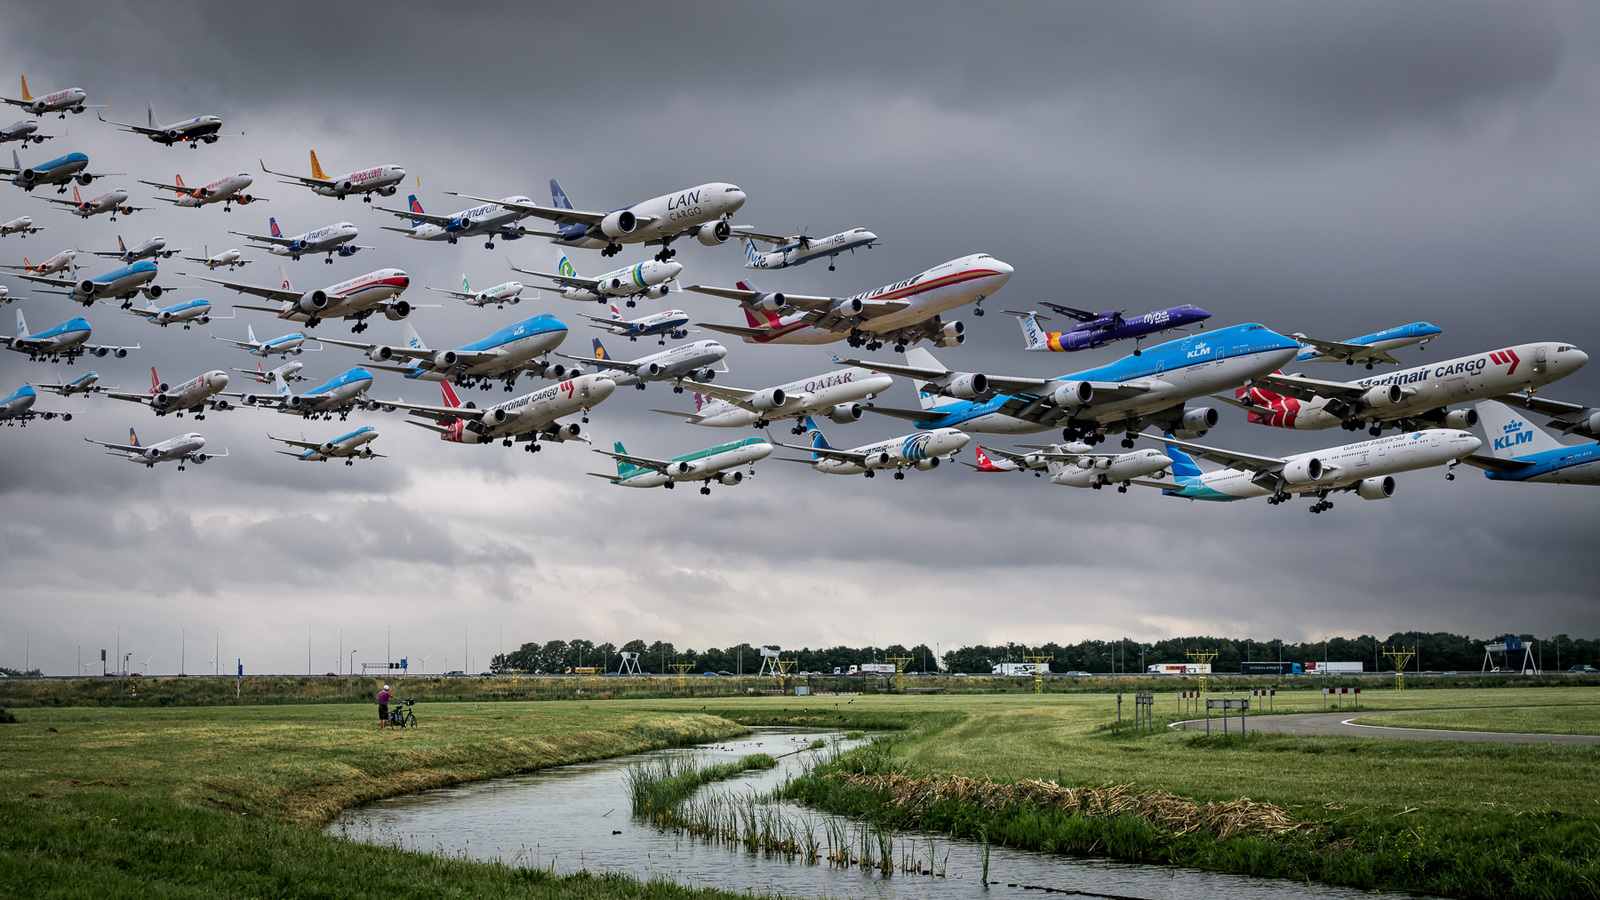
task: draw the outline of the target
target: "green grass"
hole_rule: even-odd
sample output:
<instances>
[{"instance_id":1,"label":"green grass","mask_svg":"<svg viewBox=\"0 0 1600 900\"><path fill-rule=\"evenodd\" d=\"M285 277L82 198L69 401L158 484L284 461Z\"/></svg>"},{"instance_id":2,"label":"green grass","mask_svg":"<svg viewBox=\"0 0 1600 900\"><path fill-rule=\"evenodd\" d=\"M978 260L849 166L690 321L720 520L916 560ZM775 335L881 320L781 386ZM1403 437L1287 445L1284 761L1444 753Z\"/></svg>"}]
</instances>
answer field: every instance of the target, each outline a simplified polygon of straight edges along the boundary
<instances>
[{"instance_id":1,"label":"green grass","mask_svg":"<svg viewBox=\"0 0 1600 900\"><path fill-rule=\"evenodd\" d=\"M751 770L769 770L776 767L777 760L767 753L746 755L737 761L703 766L698 766L688 758L664 758L631 766L628 775L632 812L636 815L649 815L674 809L704 784L730 779Z\"/></svg>"},{"instance_id":2,"label":"green grass","mask_svg":"<svg viewBox=\"0 0 1600 900\"><path fill-rule=\"evenodd\" d=\"M1432 711L1357 718L1357 723L1377 726L1448 730L1576 735L1600 735L1600 706L1577 707L1518 707L1512 708Z\"/></svg>"}]
</instances>

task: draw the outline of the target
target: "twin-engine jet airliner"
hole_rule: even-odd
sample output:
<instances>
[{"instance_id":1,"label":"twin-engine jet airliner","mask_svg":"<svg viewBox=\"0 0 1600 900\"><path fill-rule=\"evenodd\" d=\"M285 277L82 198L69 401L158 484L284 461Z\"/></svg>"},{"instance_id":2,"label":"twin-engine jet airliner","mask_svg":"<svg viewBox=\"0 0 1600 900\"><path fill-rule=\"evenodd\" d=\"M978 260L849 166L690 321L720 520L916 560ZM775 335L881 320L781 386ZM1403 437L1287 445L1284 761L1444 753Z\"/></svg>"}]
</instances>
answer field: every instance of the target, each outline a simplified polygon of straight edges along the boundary
<instances>
[{"instance_id":1,"label":"twin-engine jet airliner","mask_svg":"<svg viewBox=\"0 0 1600 900\"><path fill-rule=\"evenodd\" d=\"M482 205L457 211L443 216L426 213L415 195L408 195L408 210L403 211L376 206L372 208L410 220L410 227L381 226L385 230L401 233L415 240L440 241L455 245L462 237L481 236L486 238L485 249L493 249L494 239L513 240L532 235L549 235L545 232L531 231L516 223L526 215L514 209L518 202L530 199L520 195L504 198L498 201L484 201Z\"/></svg>"},{"instance_id":2,"label":"twin-engine jet airliner","mask_svg":"<svg viewBox=\"0 0 1600 900\"><path fill-rule=\"evenodd\" d=\"M202 142L209 144L215 143L223 136L241 136L243 134L221 135L222 119L213 115L205 115L157 126L152 107L147 104L147 125L143 126L109 120L97 112L100 121L117 126L122 130L144 136L157 143L169 146L187 142L193 150Z\"/></svg>"},{"instance_id":3,"label":"twin-engine jet airliner","mask_svg":"<svg viewBox=\"0 0 1600 900\"><path fill-rule=\"evenodd\" d=\"M142 293L149 300L158 299L166 291L163 287L153 283L159 271L156 263L150 260L143 260L107 272L95 278L79 281L74 278L60 278L40 274L24 273L17 277L51 286L40 290L44 293L62 294L86 307L101 299L114 297L123 301L123 308L131 308L133 296Z\"/></svg>"},{"instance_id":4,"label":"twin-engine jet airliner","mask_svg":"<svg viewBox=\"0 0 1600 900\"><path fill-rule=\"evenodd\" d=\"M109 354L123 359L129 350L140 349L139 345L128 346L87 344L93 330L86 319L80 316L69 319L40 332L30 333L21 309L16 312L17 334L13 336L0 336L0 340L8 349L27 354L31 360L44 359L52 361L65 359L69 364L86 352L102 358Z\"/></svg>"},{"instance_id":5,"label":"twin-engine jet airliner","mask_svg":"<svg viewBox=\"0 0 1600 900\"><path fill-rule=\"evenodd\" d=\"M128 215L149 208L133 206L127 203L129 195L126 190L117 188L87 200L82 199L78 187L73 187L73 199L69 201L64 199L44 197L36 198L61 206L68 211L84 219L100 214L109 213L109 221L115 221L118 214Z\"/></svg>"},{"instance_id":6,"label":"twin-engine jet airliner","mask_svg":"<svg viewBox=\"0 0 1600 900\"><path fill-rule=\"evenodd\" d=\"M24 146L30 141L37 144L57 136L51 135L36 134L40 124L34 120L20 120L9 125L0 128L0 143L16 141L21 141Z\"/></svg>"},{"instance_id":7,"label":"twin-engine jet airliner","mask_svg":"<svg viewBox=\"0 0 1600 900\"><path fill-rule=\"evenodd\" d=\"M773 445L763 438L751 437L663 460L629 454L621 442L615 442L615 451L593 450L617 460L617 474L588 473L617 485L640 488L661 487L672 489L678 482L701 482L701 494L709 494L711 484L737 485L744 479L744 472L735 471L741 466L748 466L749 473L753 476L755 462L773 453Z\"/></svg>"},{"instance_id":8,"label":"twin-engine jet airliner","mask_svg":"<svg viewBox=\"0 0 1600 900\"><path fill-rule=\"evenodd\" d=\"M281 286L273 287L193 276L241 293L249 294L280 302L279 308L238 304L233 308L272 312L282 319L306 323L308 327L314 327L323 319L342 318L355 321L351 332L358 333L368 328L366 319L380 313L393 322L405 319L414 307L399 297L410 284L409 276L402 270L391 268L381 269L319 289L301 292L293 288L285 270L280 266Z\"/></svg>"},{"instance_id":9,"label":"twin-engine jet airliner","mask_svg":"<svg viewBox=\"0 0 1600 900\"><path fill-rule=\"evenodd\" d=\"M232 408L231 403L217 396L228 387L229 377L226 372L219 370L208 371L177 385L170 385L159 378L156 368L151 366L151 388L145 393L107 391L107 396L115 399L146 404L158 417L172 413L179 417L186 411L192 413L197 420L204 419L207 408L218 411L226 411Z\"/></svg>"},{"instance_id":10,"label":"twin-engine jet airliner","mask_svg":"<svg viewBox=\"0 0 1600 900\"><path fill-rule=\"evenodd\" d=\"M388 164L357 170L338 176L329 176L324 173L314 150L310 150L311 177L307 177L267 169L263 161L259 160L263 172L290 179L282 183L304 185L320 196L335 197L342 200L351 194L360 194L369 204L374 193L387 197L396 193L400 182L406 177L406 170L399 165Z\"/></svg>"},{"instance_id":11,"label":"twin-engine jet airliner","mask_svg":"<svg viewBox=\"0 0 1600 900\"><path fill-rule=\"evenodd\" d=\"M69 184L75 180L80 186L88 186L94 179L120 173L92 173L87 170L89 159L87 155L80 152L69 153L38 165L24 167L15 149L13 149L13 167L0 167L0 174L12 176L11 182L29 192L39 185L56 185L58 194L64 194Z\"/></svg>"},{"instance_id":12,"label":"twin-engine jet airliner","mask_svg":"<svg viewBox=\"0 0 1600 900\"><path fill-rule=\"evenodd\" d=\"M1037 477L1047 472L1053 484L1071 487L1101 489L1107 485L1116 484L1118 492L1125 493L1134 478L1162 478L1173 460L1159 450L1147 449L1123 452L1094 450L1089 444L1075 442L1066 444L1022 445L1027 452L1020 453L977 446L977 463L963 463L977 471L985 473L1031 471Z\"/></svg>"},{"instance_id":13,"label":"twin-engine jet airliner","mask_svg":"<svg viewBox=\"0 0 1600 900\"><path fill-rule=\"evenodd\" d=\"M588 411L611 395L616 385L608 375L580 375L483 409L461 402L449 383L440 384L445 406L407 403L401 400L383 401L385 407L405 409L412 415L434 420L410 423L439 434L441 440L455 443L486 444L499 440L506 448L525 441L527 452L539 452L541 442L589 441L586 432L579 423L561 422L562 418L582 412L582 422L588 422Z\"/></svg>"},{"instance_id":14,"label":"twin-engine jet airliner","mask_svg":"<svg viewBox=\"0 0 1600 900\"><path fill-rule=\"evenodd\" d=\"M0 97L0 101L23 108L35 116L51 112L60 112L60 118L65 119L67 110L79 115L88 108L105 106L102 104L86 104L87 94L83 89L75 87L50 93L40 97L34 97L29 91L25 76L21 76L21 98Z\"/></svg>"},{"instance_id":15,"label":"twin-engine jet airliner","mask_svg":"<svg viewBox=\"0 0 1600 900\"><path fill-rule=\"evenodd\" d=\"M672 290L673 281L683 268L679 263L667 261L648 261L590 278L579 276L567 257L562 256L556 273L547 273L524 269L511 265L513 271L551 280L565 299L583 302L607 302L613 299L626 299L626 306L633 307L638 299L662 299Z\"/></svg>"},{"instance_id":16,"label":"twin-engine jet airliner","mask_svg":"<svg viewBox=\"0 0 1600 900\"><path fill-rule=\"evenodd\" d=\"M649 381L673 381L675 394L683 392L682 383L686 378L704 382L712 380L718 370L712 367L726 356L726 348L715 340L698 341L681 345L630 361L612 359L598 338L593 341L595 355L592 360L558 353L554 355L580 363L592 363L600 373L610 370L609 374L619 386L634 385L643 390ZM582 370L578 367L552 366L551 372L557 379Z\"/></svg>"},{"instance_id":17,"label":"twin-engine jet airliner","mask_svg":"<svg viewBox=\"0 0 1600 900\"><path fill-rule=\"evenodd\" d=\"M264 202L267 198L259 198L247 193L241 193L253 183L253 176L245 171L222 177L202 186L192 187L186 185L180 175L176 175L174 184L142 180L138 182L163 190L175 192L179 195L175 198L157 197L178 207L199 208L219 202L224 203L224 212L231 212L231 205L236 203L242 206L257 202Z\"/></svg>"},{"instance_id":18,"label":"twin-engine jet airliner","mask_svg":"<svg viewBox=\"0 0 1600 900\"><path fill-rule=\"evenodd\" d=\"M520 301L524 285L517 281L510 281L479 291L474 291L470 286L467 276L462 273L462 291L427 287L431 291L442 293L477 307L493 305L502 310L507 303L515 305Z\"/></svg>"},{"instance_id":19,"label":"twin-engine jet airliner","mask_svg":"<svg viewBox=\"0 0 1600 900\"><path fill-rule=\"evenodd\" d=\"M382 458L386 455L374 452L369 444L379 436L379 432L371 426L364 426L352 432L323 442L279 438L268 434L268 438L300 449L295 451L279 450L274 452L294 457L302 461L327 461L331 459L342 459L346 466L352 466L356 459Z\"/></svg>"},{"instance_id":20,"label":"twin-engine jet airliner","mask_svg":"<svg viewBox=\"0 0 1600 900\"><path fill-rule=\"evenodd\" d=\"M819 427L808 417L802 421L812 442L809 447L779 443L775 445L796 450L809 450L813 456L809 460L782 458L786 461L808 463L815 470L829 474L851 475L860 474L870 479L880 470L894 469L895 480L904 480L906 468L926 471L938 467L942 456L952 458L971 440L971 436L957 429L949 428L918 432L849 449L835 448L828 444Z\"/></svg>"},{"instance_id":21,"label":"twin-engine jet airliner","mask_svg":"<svg viewBox=\"0 0 1600 900\"><path fill-rule=\"evenodd\" d=\"M204 436L196 432L181 435L147 446L141 444L134 430L130 429L128 444L100 441L84 437L85 441L105 447L110 455L120 456L131 462L143 464L150 468L161 462L178 461L178 471L184 471L186 462L191 461L198 465L214 458L223 458L229 455L226 449L220 454L207 454L199 451L207 444Z\"/></svg>"},{"instance_id":22,"label":"twin-engine jet airliner","mask_svg":"<svg viewBox=\"0 0 1600 900\"><path fill-rule=\"evenodd\" d=\"M342 222L320 228L292 237L285 237L274 218L269 218L270 234L264 235L233 231L228 232L257 242L257 249L265 249L269 253L297 260L304 254L327 253L325 263L332 264L335 252L341 257L352 256L361 249L373 249L351 243L359 236L359 229L351 222Z\"/></svg>"}]
</instances>

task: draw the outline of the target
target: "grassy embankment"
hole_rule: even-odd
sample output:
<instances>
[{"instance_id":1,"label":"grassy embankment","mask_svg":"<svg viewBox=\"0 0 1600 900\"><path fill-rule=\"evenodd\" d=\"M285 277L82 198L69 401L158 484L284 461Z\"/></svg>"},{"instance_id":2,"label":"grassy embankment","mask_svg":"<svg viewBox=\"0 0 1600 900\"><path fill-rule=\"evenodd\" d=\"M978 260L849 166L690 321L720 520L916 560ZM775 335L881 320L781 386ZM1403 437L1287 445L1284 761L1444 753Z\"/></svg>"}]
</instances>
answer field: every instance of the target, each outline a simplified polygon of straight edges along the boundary
<instances>
[{"instance_id":1,"label":"grassy embankment","mask_svg":"<svg viewBox=\"0 0 1600 900\"><path fill-rule=\"evenodd\" d=\"M1575 707L1441 710L1389 714L1381 716L1358 717L1355 721L1361 724L1391 727L1509 733L1529 733L1575 735L1600 735L1600 706L1579 706Z\"/></svg>"},{"instance_id":2,"label":"grassy embankment","mask_svg":"<svg viewBox=\"0 0 1600 900\"><path fill-rule=\"evenodd\" d=\"M506 703L481 707L435 704L417 706L424 728L380 732L371 708L320 706L142 710L98 709L22 710L17 724L0 726L0 872L0 896L345 897L393 896L699 900L737 896L605 875L554 876L545 872L404 852L327 837L317 830L341 809L371 798L633 752L727 738L743 730L725 720L689 712Z\"/></svg>"}]
</instances>

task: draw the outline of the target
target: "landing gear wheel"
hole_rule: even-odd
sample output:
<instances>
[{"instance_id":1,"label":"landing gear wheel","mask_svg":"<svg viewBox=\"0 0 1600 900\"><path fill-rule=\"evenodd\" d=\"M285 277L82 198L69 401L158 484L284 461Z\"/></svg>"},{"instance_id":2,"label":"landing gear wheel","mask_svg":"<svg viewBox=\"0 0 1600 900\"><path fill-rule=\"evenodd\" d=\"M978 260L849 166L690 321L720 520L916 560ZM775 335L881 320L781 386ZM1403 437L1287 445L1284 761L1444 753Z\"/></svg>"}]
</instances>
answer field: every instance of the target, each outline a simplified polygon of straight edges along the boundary
<instances>
[{"instance_id":1,"label":"landing gear wheel","mask_svg":"<svg viewBox=\"0 0 1600 900\"><path fill-rule=\"evenodd\" d=\"M700 489L700 493L703 495L709 495L711 491L710 490L709 486L702 486Z\"/></svg>"},{"instance_id":2,"label":"landing gear wheel","mask_svg":"<svg viewBox=\"0 0 1600 900\"><path fill-rule=\"evenodd\" d=\"M1124 437L1119 444L1124 448L1130 449L1135 446L1135 440L1131 437Z\"/></svg>"},{"instance_id":3,"label":"landing gear wheel","mask_svg":"<svg viewBox=\"0 0 1600 900\"><path fill-rule=\"evenodd\" d=\"M906 474L902 471L896 471L894 474L894 480L904 480Z\"/></svg>"},{"instance_id":4,"label":"landing gear wheel","mask_svg":"<svg viewBox=\"0 0 1600 900\"><path fill-rule=\"evenodd\" d=\"M866 478L874 478L876 473L872 470L868 469L864 474Z\"/></svg>"}]
</instances>

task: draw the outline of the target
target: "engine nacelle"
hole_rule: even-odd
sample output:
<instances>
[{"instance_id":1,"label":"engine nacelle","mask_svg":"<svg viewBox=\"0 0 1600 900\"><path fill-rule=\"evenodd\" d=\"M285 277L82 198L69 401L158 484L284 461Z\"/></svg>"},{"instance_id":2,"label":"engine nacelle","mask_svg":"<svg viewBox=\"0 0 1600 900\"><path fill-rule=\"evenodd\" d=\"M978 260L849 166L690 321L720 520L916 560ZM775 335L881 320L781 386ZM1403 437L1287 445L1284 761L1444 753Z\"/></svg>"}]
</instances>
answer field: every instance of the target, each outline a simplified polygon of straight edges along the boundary
<instances>
[{"instance_id":1,"label":"engine nacelle","mask_svg":"<svg viewBox=\"0 0 1600 900\"><path fill-rule=\"evenodd\" d=\"M317 449L325 455L330 455L337 449L337 445L330 441L324 443Z\"/></svg>"},{"instance_id":2,"label":"engine nacelle","mask_svg":"<svg viewBox=\"0 0 1600 900\"><path fill-rule=\"evenodd\" d=\"M86 279L77 286L78 293L84 296L91 297L96 296L98 287L95 281Z\"/></svg>"},{"instance_id":3,"label":"engine nacelle","mask_svg":"<svg viewBox=\"0 0 1600 900\"><path fill-rule=\"evenodd\" d=\"M777 313L785 306L785 297L781 292L763 294L752 301L749 307L758 312Z\"/></svg>"},{"instance_id":4,"label":"engine nacelle","mask_svg":"<svg viewBox=\"0 0 1600 900\"><path fill-rule=\"evenodd\" d=\"M371 347L367 350L366 355L370 360L377 362L387 362L395 358L395 348L385 345Z\"/></svg>"},{"instance_id":5,"label":"engine nacelle","mask_svg":"<svg viewBox=\"0 0 1600 900\"><path fill-rule=\"evenodd\" d=\"M1590 415L1586 420L1582 420L1582 429L1591 435L1600 435L1600 411Z\"/></svg>"},{"instance_id":6,"label":"engine nacelle","mask_svg":"<svg viewBox=\"0 0 1600 900\"><path fill-rule=\"evenodd\" d=\"M297 239L289 243L285 248L291 253L298 253L306 249L308 245L306 241Z\"/></svg>"},{"instance_id":7,"label":"engine nacelle","mask_svg":"<svg viewBox=\"0 0 1600 900\"><path fill-rule=\"evenodd\" d=\"M455 366L459 360L458 354L452 350L444 350L435 354L432 360L436 368L450 368Z\"/></svg>"},{"instance_id":8,"label":"engine nacelle","mask_svg":"<svg viewBox=\"0 0 1600 900\"><path fill-rule=\"evenodd\" d=\"M1319 458L1309 457L1294 462L1285 467L1282 474L1286 482L1291 485L1303 485L1314 484L1321 480L1327 471Z\"/></svg>"},{"instance_id":9,"label":"engine nacelle","mask_svg":"<svg viewBox=\"0 0 1600 900\"><path fill-rule=\"evenodd\" d=\"M169 383L161 382L156 385L155 392L162 397L163 401L165 400L165 395L170 389Z\"/></svg>"},{"instance_id":10,"label":"engine nacelle","mask_svg":"<svg viewBox=\"0 0 1600 900\"><path fill-rule=\"evenodd\" d=\"M343 258L348 258L358 253L361 248L358 246L350 244L345 244L337 248L337 254Z\"/></svg>"},{"instance_id":11,"label":"engine nacelle","mask_svg":"<svg viewBox=\"0 0 1600 900\"><path fill-rule=\"evenodd\" d=\"M577 423L557 424L553 431L548 433L553 440L561 441L584 440L584 429Z\"/></svg>"},{"instance_id":12,"label":"engine nacelle","mask_svg":"<svg viewBox=\"0 0 1600 900\"><path fill-rule=\"evenodd\" d=\"M343 195L349 193L352 187L350 180L341 180L334 185L335 190L338 194Z\"/></svg>"},{"instance_id":13,"label":"engine nacelle","mask_svg":"<svg viewBox=\"0 0 1600 900\"><path fill-rule=\"evenodd\" d=\"M511 419L512 415L504 408L496 407L484 411L479 421L486 426L497 426L502 425Z\"/></svg>"},{"instance_id":14,"label":"engine nacelle","mask_svg":"<svg viewBox=\"0 0 1600 900\"><path fill-rule=\"evenodd\" d=\"M159 299L165 293L165 289L158 285L154 284L150 284L143 289L143 293L151 299Z\"/></svg>"},{"instance_id":15,"label":"engine nacelle","mask_svg":"<svg viewBox=\"0 0 1600 900\"><path fill-rule=\"evenodd\" d=\"M834 314L845 317L852 317L861 315L865 309L865 304L859 298L852 298L843 300L833 306L831 310Z\"/></svg>"},{"instance_id":16,"label":"engine nacelle","mask_svg":"<svg viewBox=\"0 0 1600 900\"><path fill-rule=\"evenodd\" d=\"M295 395L290 395L287 400L287 405L290 410L299 410L305 407L307 403L302 397Z\"/></svg>"},{"instance_id":17,"label":"engine nacelle","mask_svg":"<svg viewBox=\"0 0 1600 900\"><path fill-rule=\"evenodd\" d=\"M1174 432L1174 436L1184 440L1191 440L1202 437L1210 430L1216 427L1219 421L1219 416L1215 408L1205 407L1200 407L1184 413L1179 422L1179 426Z\"/></svg>"},{"instance_id":18,"label":"engine nacelle","mask_svg":"<svg viewBox=\"0 0 1600 900\"><path fill-rule=\"evenodd\" d=\"M81 173L74 177L78 184L82 186L88 186L94 180L94 176L87 173Z\"/></svg>"},{"instance_id":19,"label":"engine nacelle","mask_svg":"<svg viewBox=\"0 0 1600 900\"><path fill-rule=\"evenodd\" d=\"M88 351L95 355L96 357L103 358L110 352L109 348L102 347Z\"/></svg>"},{"instance_id":20,"label":"engine nacelle","mask_svg":"<svg viewBox=\"0 0 1600 900\"><path fill-rule=\"evenodd\" d=\"M128 351L124 348L118 348L114 353L115 357L120 359L122 358L126 358Z\"/></svg>"},{"instance_id":21,"label":"engine nacelle","mask_svg":"<svg viewBox=\"0 0 1600 900\"><path fill-rule=\"evenodd\" d=\"M1374 386L1363 393L1358 401L1363 409L1383 409L1397 405L1404 399L1404 393L1399 385L1393 384Z\"/></svg>"},{"instance_id":22,"label":"engine nacelle","mask_svg":"<svg viewBox=\"0 0 1600 900\"><path fill-rule=\"evenodd\" d=\"M652 377L659 377L665 369L659 364L653 362L641 367L640 371Z\"/></svg>"},{"instance_id":23,"label":"engine nacelle","mask_svg":"<svg viewBox=\"0 0 1600 900\"><path fill-rule=\"evenodd\" d=\"M178 133L173 130L169 129L161 132L161 140L168 144L172 143L179 139Z\"/></svg>"},{"instance_id":24,"label":"engine nacelle","mask_svg":"<svg viewBox=\"0 0 1600 900\"><path fill-rule=\"evenodd\" d=\"M191 459L194 464L199 465L203 464L212 457L207 454L199 453L192 456Z\"/></svg>"},{"instance_id":25,"label":"engine nacelle","mask_svg":"<svg viewBox=\"0 0 1600 900\"><path fill-rule=\"evenodd\" d=\"M603 218L599 226L601 233L608 238L613 238L630 234L636 229L638 223L636 215L631 210L619 210L610 213Z\"/></svg>"},{"instance_id":26,"label":"engine nacelle","mask_svg":"<svg viewBox=\"0 0 1600 900\"><path fill-rule=\"evenodd\" d=\"M213 405L213 409L220 411L226 411L231 409L232 407L229 401L225 399L217 399Z\"/></svg>"},{"instance_id":27,"label":"engine nacelle","mask_svg":"<svg viewBox=\"0 0 1600 900\"><path fill-rule=\"evenodd\" d=\"M30 168L28 169L23 169L19 174L20 181L24 184L31 184L35 179L35 171Z\"/></svg>"},{"instance_id":28,"label":"engine nacelle","mask_svg":"<svg viewBox=\"0 0 1600 900\"><path fill-rule=\"evenodd\" d=\"M937 457L930 457L919 460L914 463L915 468L922 471L927 471L937 468L940 464L940 459Z\"/></svg>"},{"instance_id":29,"label":"engine nacelle","mask_svg":"<svg viewBox=\"0 0 1600 900\"><path fill-rule=\"evenodd\" d=\"M256 201L252 194L244 194L235 197L233 201L235 203L242 206L248 205Z\"/></svg>"},{"instance_id":30,"label":"engine nacelle","mask_svg":"<svg viewBox=\"0 0 1600 900\"><path fill-rule=\"evenodd\" d=\"M942 348L947 348L959 346L965 341L965 335L958 335L953 338L945 337L940 337L934 341L934 346Z\"/></svg>"},{"instance_id":31,"label":"engine nacelle","mask_svg":"<svg viewBox=\"0 0 1600 900\"><path fill-rule=\"evenodd\" d=\"M740 484L744 477L743 473L738 471L722 472L718 475L717 480L721 484L730 486Z\"/></svg>"},{"instance_id":32,"label":"engine nacelle","mask_svg":"<svg viewBox=\"0 0 1600 900\"><path fill-rule=\"evenodd\" d=\"M653 285L646 288L643 293L644 297L648 299L657 300L664 298L669 293L670 289L668 285L664 283L663 284Z\"/></svg>"},{"instance_id":33,"label":"engine nacelle","mask_svg":"<svg viewBox=\"0 0 1600 900\"><path fill-rule=\"evenodd\" d=\"M328 296L323 290L314 290L304 294L295 302L295 306L299 312L309 315L314 315L327 307L328 303Z\"/></svg>"},{"instance_id":34,"label":"engine nacelle","mask_svg":"<svg viewBox=\"0 0 1600 900\"><path fill-rule=\"evenodd\" d=\"M173 319L173 314L169 312L161 312L155 317L156 323L164 325L170 323Z\"/></svg>"},{"instance_id":35,"label":"engine nacelle","mask_svg":"<svg viewBox=\"0 0 1600 900\"><path fill-rule=\"evenodd\" d=\"M787 399L785 392L780 388L773 388L756 393L748 402L750 406L757 411L764 412L783 406Z\"/></svg>"},{"instance_id":36,"label":"engine nacelle","mask_svg":"<svg viewBox=\"0 0 1600 900\"><path fill-rule=\"evenodd\" d=\"M941 337L946 338L954 338L964 336L964 324L958 320L953 322L945 323L940 333Z\"/></svg>"},{"instance_id":37,"label":"engine nacelle","mask_svg":"<svg viewBox=\"0 0 1600 900\"><path fill-rule=\"evenodd\" d=\"M123 215L131 215L138 210L131 206L122 206L119 212Z\"/></svg>"},{"instance_id":38,"label":"engine nacelle","mask_svg":"<svg viewBox=\"0 0 1600 900\"><path fill-rule=\"evenodd\" d=\"M885 452L865 456L863 463L867 468L881 468L889 465L891 461L891 457L889 453Z\"/></svg>"},{"instance_id":39,"label":"engine nacelle","mask_svg":"<svg viewBox=\"0 0 1600 900\"><path fill-rule=\"evenodd\" d=\"M1394 494L1396 483L1392 476L1382 476L1363 479L1356 485L1356 492L1362 499L1371 500L1387 499Z\"/></svg>"},{"instance_id":40,"label":"engine nacelle","mask_svg":"<svg viewBox=\"0 0 1600 900\"><path fill-rule=\"evenodd\" d=\"M680 461L669 465L666 470L667 474L678 476L688 475L694 470L695 466L691 463L687 461Z\"/></svg>"},{"instance_id":41,"label":"engine nacelle","mask_svg":"<svg viewBox=\"0 0 1600 900\"><path fill-rule=\"evenodd\" d=\"M1059 384L1047 397L1054 406L1068 408L1083 406L1091 401L1093 397L1093 388L1090 383L1082 381L1073 381Z\"/></svg>"},{"instance_id":42,"label":"engine nacelle","mask_svg":"<svg viewBox=\"0 0 1600 900\"><path fill-rule=\"evenodd\" d=\"M147 448L143 454L146 458L151 460L158 459L160 455L160 451L154 448Z\"/></svg>"},{"instance_id":43,"label":"engine nacelle","mask_svg":"<svg viewBox=\"0 0 1600 900\"><path fill-rule=\"evenodd\" d=\"M197 320L198 324L205 325L209 324L212 318L208 315L201 315Z\"/></svg>"},{"instance_id":44,"label":"engine nacelle","mask_svg":"<svg viewBox=\"0 0 1600 900\"><path fill-rule=\"evenodd\" d=\"M689 333L686 329L678 329L670 332L670 337L674 339L682 339L687 337Z\"/></svg>"},{"instance_id":45,"label":"engine nacelle","mask_svg":"<svg viewBox=\"0 0 1600 900\"><path fill-rule=\"evenodd\" d=\"M725 218L711 225L700 225L697 231L696 238L703 246L716 246L726 242L731 235L731 227Z\"/></svg>"},{"instance_id":46,"label":"engine nacelle","mask_svg":"<svg viewBox=\"0 0 1600 900\"><path fill-rule=\"evenodd\" d=\"M707 368L696 371L694 374L695 380L703 382L713 381L716 374L715 370Z\"/></svg>"},{"instance_id":47,"label":"engine nacelle","mask_svg":"<svg viewBox=\"0 0 1600 900\"><path fill-rule=\"evenodd\" d=\"M988 388L987 376L982 373L962 373L952 378L940 391L944 395L959 399L970 400L987 392Z\"/></svg>"},{"instance_id":48,"label":"engine nacelle","mask_svg":"<svg viewBox=\"0 0 1600 900\"><path fill-rule=\"evenodd\" d=\"M396 194L398 189L397 185L390 185L378 189L377 192L382 196L388 197Z\"/></svg>"},{"instance_id":49,"label":"engine nacelle","mask_svg":"<svg viewBox=\"0 0 1600 900\"><path fill-rule=\"evenodd\" d=\"M1449 410L1444 417L1442 423L1443 427L1455 429L1465 429L1475 426L1478 421L1478 415L1475 409L1468 408L1464 409Z\"/></svg>"},{"instance_id":50,"label":"engine nacelle","mask_svg":"<svg viewBox=\"0 0 1600 900\"><path fill-rule=\"evenodd\" d=\"M399 300L389 304L384 309L384 313L386 318L391 321L399 321L405 319L409 314L412 308L407 301Z\"/></svg>"},{"instance_id":51,"label":"engine nacelle","mask_svg":"<svg viewBox=\"0 0 1600 900\"><path fill-rule=\"evenodd\" d=\"M470 217L462 217L453 220L446 224L446 230L452 232L469 230L475 223Z\"/></svg>"},{"instance_id":52,"label":"engine nacelle","mask_svg":"<svg viewBox=\"0 0 1600 900\"><path fill-rule=\"evenodd\" d=\"M248 406L255 406L260 405L264 398L259 395L252 393L243 396L241 399L244 404Z\"/></svg>"},{"instance_id":53,"label":"engine nacelle","mask_svg":"<svg viewBox=\"0 0 1600 900\"><path fill-rule=\"evenodd\" d=\"M864 413L864 407L858 403L844 403L835 405L827 414L829 419L840 424L848 424L858 421Z\"/></svg>"},{"instance_id":54,"label":"engine nacelle","mask_svg":"<svg viewBox=\"0 0 1600 900\"><path fill-rule=\"evenodd\" d=\"M157 393L152 399L153 405L160 407L165 407L171 402L171 398L165 390L164 385L162 391Z\"/></svg>"}]
</instances>

